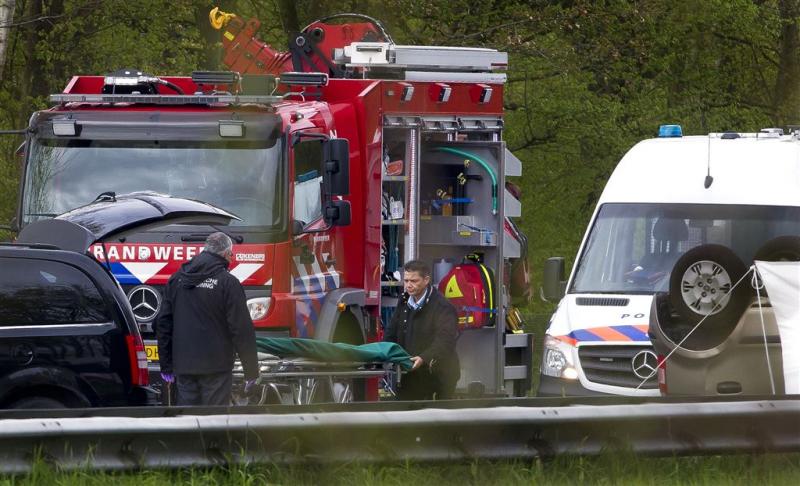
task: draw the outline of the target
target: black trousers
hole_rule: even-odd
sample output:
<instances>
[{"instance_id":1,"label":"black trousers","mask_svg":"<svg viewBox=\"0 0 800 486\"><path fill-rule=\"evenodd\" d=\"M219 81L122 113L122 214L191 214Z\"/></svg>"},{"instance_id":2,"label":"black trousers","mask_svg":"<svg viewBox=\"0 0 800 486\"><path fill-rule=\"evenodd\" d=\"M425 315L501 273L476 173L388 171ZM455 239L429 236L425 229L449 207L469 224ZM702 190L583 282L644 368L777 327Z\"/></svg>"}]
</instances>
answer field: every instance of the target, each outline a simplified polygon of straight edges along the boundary
<instances>
[{"instance_id":1,"label":"black trousers","mask_svg":"<svg viewBox=\"0 0 800 486\"><path fill-rule=\"evenodd\" d=\"M454 394L456 384L456 380L448 379L442 377L437 374L431 372L429 367L423 365L422 367L403 375L401 379L397 397L400 400L417 400L452 399Z\"/></svg>"},{"instance_id":2,"label":"black trousers","mask_svg":"<svg viewBox=\"0 0 800 486\"><path fill-rule=\"evenodd\" d=\"M223 372L219 373L196 375L179 375L176 377L177 393L177 397L176 401L178 406L189 406L193 405L204 406L229 406L231 402L232 372Z\"/></svg>"}]
</instances>

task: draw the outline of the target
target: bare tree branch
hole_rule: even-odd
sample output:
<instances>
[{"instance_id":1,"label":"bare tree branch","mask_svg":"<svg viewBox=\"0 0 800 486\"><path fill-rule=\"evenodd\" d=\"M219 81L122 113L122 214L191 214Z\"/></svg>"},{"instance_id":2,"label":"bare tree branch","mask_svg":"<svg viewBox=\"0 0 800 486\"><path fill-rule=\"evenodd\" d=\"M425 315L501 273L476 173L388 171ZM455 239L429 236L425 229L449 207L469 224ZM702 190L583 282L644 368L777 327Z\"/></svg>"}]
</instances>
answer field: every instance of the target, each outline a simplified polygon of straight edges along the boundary
<instances>
[{"instance_id":1,"label":"bare tree branch","mask_svg":"<svg viewBox=\"0 0 800 486\"><path fill-rule=\"evenodd\" d=\"M2 22L2 18L0 18L0 29L9 29L29 25L34 23L43 22L53 23L52 21L66 17L73 16L77 13L81 13L94 10L103 4L102 0L94 0L71 11L64 12L56 15L42 15L24 16L15 22L12 21ZM4 0L13 4L15 0Z\"/></svg>"}]
</instances>

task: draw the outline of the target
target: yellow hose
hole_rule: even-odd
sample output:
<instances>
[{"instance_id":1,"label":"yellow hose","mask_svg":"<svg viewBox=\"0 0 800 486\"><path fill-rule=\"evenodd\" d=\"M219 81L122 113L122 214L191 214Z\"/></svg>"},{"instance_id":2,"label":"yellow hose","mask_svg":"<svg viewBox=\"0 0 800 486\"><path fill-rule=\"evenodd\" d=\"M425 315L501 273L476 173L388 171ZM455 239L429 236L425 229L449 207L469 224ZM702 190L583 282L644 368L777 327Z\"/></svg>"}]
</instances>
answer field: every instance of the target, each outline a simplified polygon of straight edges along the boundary
<instances>
[{"instance_id":1,"label":"yellow hose","mask_svg":"<svg viewBox=\"0 0 800 486\"><path fill-rule=\"evenodd\" d=\"M236 14L227 13L220 11L218 7L214 7L209 13L209 20L211 25L214 29L219 30L226 26L231 19L236 17Z\"/></svg>"}]
</instances>

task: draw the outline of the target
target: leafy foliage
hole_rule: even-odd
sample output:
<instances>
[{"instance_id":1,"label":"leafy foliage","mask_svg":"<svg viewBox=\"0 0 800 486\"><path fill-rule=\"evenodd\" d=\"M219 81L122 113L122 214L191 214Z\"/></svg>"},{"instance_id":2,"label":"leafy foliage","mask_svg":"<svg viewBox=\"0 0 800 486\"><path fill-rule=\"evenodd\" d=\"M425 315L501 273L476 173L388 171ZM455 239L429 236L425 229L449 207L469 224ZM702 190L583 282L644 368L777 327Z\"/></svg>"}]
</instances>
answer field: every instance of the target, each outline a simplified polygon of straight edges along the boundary
<instances>
[{"instance_id":1,"label":"leafy foliage","mask_svg":"<svg viewBox=\"0 0 800 486\"><path fill-rule=\"evenodd\" d=\"M234 0L216 2L225 10L262 19L262 37L277 46L285 45L287 34L324 15L345 11L362 12L380 18L398 43L493 47L510 52L509 82L506 87L507 142L524 164L523 186L525 215L521 225L531 239L531 263L537 271L546 257L554 255L573 257L602 188L622 154L637 141L654 135L660 123L681 123L688 134L728 130L753 131L766 126L798 123L799 62L798 0L703 0L683 2L603 0L519 1L349 0L255 2ZM0 129L24 127L31 111L47 105L46 95L61 89L73 73L103 74L120 67L135 67L155 74L188 73L199 67L211 69L219 66L219 33L207 27L206 15L214 1L141 0L137 2L85 0L17 0L14 20L2 28L10 29L10 46L0 84ZM10 220L16 203L18 164L13 154L20 138L4 137L0 139L0 224ZM547 310L536 302L534 310Z\"/></svg>"}]
</instances>

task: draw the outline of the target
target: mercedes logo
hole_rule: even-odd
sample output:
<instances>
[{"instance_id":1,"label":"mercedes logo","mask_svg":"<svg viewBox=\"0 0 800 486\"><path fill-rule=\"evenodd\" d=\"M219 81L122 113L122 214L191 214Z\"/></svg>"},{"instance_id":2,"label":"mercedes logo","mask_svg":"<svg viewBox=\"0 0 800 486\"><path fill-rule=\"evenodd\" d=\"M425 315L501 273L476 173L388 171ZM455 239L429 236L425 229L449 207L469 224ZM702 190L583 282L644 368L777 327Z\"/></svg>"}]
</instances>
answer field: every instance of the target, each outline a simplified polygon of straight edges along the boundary
<instances>
[{"instance_id":1,"label":"mercedes logo","mask_svg":"<svg viewBox=\"0 0 800 486\"><path fill-rule=\"evenodd\" d=\"M631 360L632 370L637 377L643 380L650 378L655 375L654 373L658 366L658 357L653 351L647 350L643 350L636 354Z\"/></svg>"},{"instance_id":2,"label":"mercedes logo","mask_svg":"<svg viewBox=\"0 0 800 486\"><path fill-rule=\"evenodd\" d=\"M128 299L135 316L139 321L148 322L153 320L156 316L160 307L161 302L161 298L158 292L153 287L141 285L134 288L128 293Z\"/></svg>"}]
</instances>

